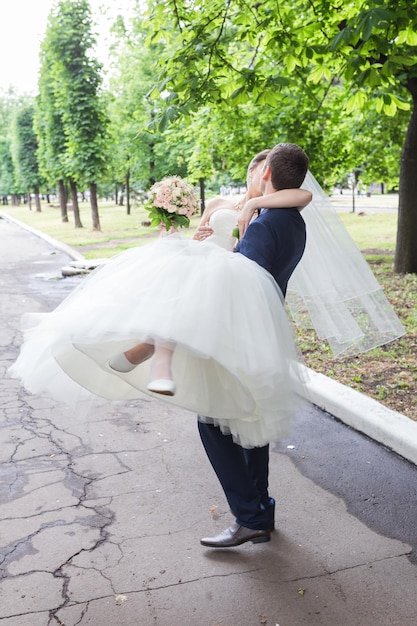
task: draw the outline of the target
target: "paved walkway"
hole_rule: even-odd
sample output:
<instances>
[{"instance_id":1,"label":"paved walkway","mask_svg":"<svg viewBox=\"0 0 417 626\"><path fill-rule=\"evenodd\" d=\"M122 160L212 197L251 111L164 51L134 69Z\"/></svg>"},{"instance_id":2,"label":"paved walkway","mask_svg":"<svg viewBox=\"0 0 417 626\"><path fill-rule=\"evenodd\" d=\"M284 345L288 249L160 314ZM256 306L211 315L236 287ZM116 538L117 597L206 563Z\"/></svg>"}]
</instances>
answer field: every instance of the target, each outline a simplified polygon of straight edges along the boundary
<instances>
[{"instance_id":1,"label":"paved walkway","mask_svg":"<svg viewBox=\"0 0 417 626\"><path fill-rule=\"evenodd\" d=\"M24 311L51 310L75 285L78 278L55 280L69 256L15 225L0 219L0 314L1 318L0 389L0 624L11 626L81 625L86 626L364 626L416 626L417 569L414 564L417 545L417 467L311 405L300 416L290 438L274 448L271 455L271 490L277 501L277 530L270 543L217 551L200 547L199 537L220 531L232 521L225 500L200 444L193 415L148 397L134 403L98 404L82 414L57 405L45 397L29 396L15 380L7 379L6 370L16 357L20 343L19 318Z\"/></svg>"},{"instance_id":2,"label":"paved walkway","mask_svg":"<svg viewBox=\"0 0 417 626\"><path fill-rule=\"evenodd\" d=\"M343 194L335 193L330 197L331 202L335 209L340 212L351 212L372 214L379 213L395 213L398 209L398 193L382 194L371 194L369 197L363 194L360 196L353 197L351 190L344 190Z\"/></svg>"}]
</instances>

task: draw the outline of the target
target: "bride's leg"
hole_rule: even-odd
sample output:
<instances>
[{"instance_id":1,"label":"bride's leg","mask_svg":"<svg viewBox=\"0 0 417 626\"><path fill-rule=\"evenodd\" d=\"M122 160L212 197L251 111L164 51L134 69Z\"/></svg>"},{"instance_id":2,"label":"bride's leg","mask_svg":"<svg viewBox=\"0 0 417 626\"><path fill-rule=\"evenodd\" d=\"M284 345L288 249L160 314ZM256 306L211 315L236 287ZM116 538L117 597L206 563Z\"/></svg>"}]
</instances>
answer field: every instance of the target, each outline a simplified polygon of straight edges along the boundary
<instances>
[{"instance_id":1,"label":"bride's leg","mask_svg":"<svg viewBox=\"0 0 417 626\"><path fill-rule=\"evenodd\" d=\"M175 348L175 344L171 342L158 343L157 341L155 348L155 353L151 368L151 380L147 387L149 391L170 396L174 395L176 390L175 384L172 378L171 365L173 352Z\"/></svg>"},{"instance_id":2,"label":"bride's leg","mask_svg":"<svg viewBox=\"0 0 417 626\"><path fill-rule=\"evenodd\" d=\"M153 344L144 342L142 342L136 346L124 352L125 357L127 358L130 363L137 365L143 362L151 357L154 353L155 348Z\"/></svg>"},{"instance_id":3,"label":"bride's leg","mask_svg":"<svg viewBox=\"0 0 417 626\"><path fill-rule=\"evenodd\" d=\"M143 342L123 353L115 356L110 359L109 364L110 367L118 372L127 373L133 370L136 366L150 358L154 352L154 344Z\"/></svg>"}]
</instances>

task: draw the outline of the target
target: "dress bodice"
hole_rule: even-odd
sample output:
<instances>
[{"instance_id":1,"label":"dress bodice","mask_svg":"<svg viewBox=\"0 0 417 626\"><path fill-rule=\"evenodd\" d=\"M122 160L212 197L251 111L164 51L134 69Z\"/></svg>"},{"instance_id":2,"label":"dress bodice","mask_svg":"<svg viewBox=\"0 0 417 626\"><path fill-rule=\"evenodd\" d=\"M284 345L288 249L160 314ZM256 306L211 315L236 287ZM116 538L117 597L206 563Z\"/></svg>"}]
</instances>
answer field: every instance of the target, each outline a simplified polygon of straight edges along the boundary
<instances>
[{"instance_id":1,"label":"dress bodice","mask_svg":"<svg viewBox=\"0 0 417 626\"><path fill-rule=\"evenodd\" d=\"M230 209L219 209L212 214L209 221L209 225L213 228L213 234L205 240L216 244L228 250L232 250L236 241L232 234L233 229L237 224L238 215L236 210Z\"/></svg>"}]
</instances>

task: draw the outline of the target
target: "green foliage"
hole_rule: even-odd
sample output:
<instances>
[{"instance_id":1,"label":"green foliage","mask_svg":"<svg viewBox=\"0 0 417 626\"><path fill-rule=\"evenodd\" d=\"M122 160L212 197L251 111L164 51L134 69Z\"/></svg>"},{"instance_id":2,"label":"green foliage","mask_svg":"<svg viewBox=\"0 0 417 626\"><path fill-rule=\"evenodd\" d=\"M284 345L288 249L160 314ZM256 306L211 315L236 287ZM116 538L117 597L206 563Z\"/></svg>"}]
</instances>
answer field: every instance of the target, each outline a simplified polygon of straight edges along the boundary
<instances>
[{"instance_id":1,"label":"green foliage","mask_svg":"<svg viewBox=\"0 0 417 626\"><path fill-rule=\"evenodd\" d=\"M40 74L38 83L39 93L36 100L35 118L34 125L38 140L39 147L38 152L39 166L46 180L53 186L59 179L66 180L69 176L65 161L65 137L63 120L61 113L56 105L56 91L57 87L56 66L57 61L55 51L55 29L53 24L49 23L46 34L41 46L41 53L40 57L41 63Z\"/></svg>"},{"instance_id":2,"label":"green foliage","mask_svg":"<svg viewBox=\"0 0 417 626\"><path fill-rule=\"evenodd\" d=\"M15 168L18 164L18 158L20 141L17 135L17 127L16 120L20 110L31 105L31 100L25 97L18 96L11 88L5 92L0 92L0 195L6 197L10 194L18 194L20 191L27 192L24 181L17 182L18 174ZM19 132L23 129L19 128Z\"/></svg>"},{"instance_id":3,"label":"green foliage","mask_svg":"<svg viewBox=\"0 0 417 626\"><path fill-rule=\"evenodd\" d=\"M41 141L42 151L42 164L49 176L66 177L84 185L89 185L97 181L104 173L107 162L107 138L106 130L107 120L104 103L100 93L101 79L101 67L91 54L96 40L92 32L91 12L87 0L60 0L50 14L45 39L42 46L42 62L40 82L39 112L37 116L37 131L44 137Z\"/></svg>"},{"instance_id":4,"label":"green foliage","mask_svg":"<svg viewBox=\"0 0 417 626\"><path fill-rule=\"evenodd\" d=\"M13 149L12 153L16 182L20 191L24 192L28 190L33 190L41 185L42 179L38 169L37 152L38 146L33 124L34 120L34 106L29 104L23 106L17 110L14 121L13 144Z\"/></svg>"},{"instance_id":5,"label":"green foliage","mask_svg":"<svg viewBox=\"0 0 417 626\"><path fill-rule=\"evenodd\" d=\"M11 193L14 189L13 164L10 143L10 141L5 138L0 138L0 196L6 196Z\"/></svg>"},{"instance_id":6,"label":"green foliage","mask_svg":"<svg viewBox=\"0 0 417 626\"><path fill-rule=\"evenodd\" d=\"M156 115L154 104L148 97L148 93L152 86L155 73L155 61L150 51L146 51L143 44L144 37L139 23L133 25L133 30L128 36L126 30L121 28L119 20L118 26L119 38L117 46L118 58L117 66L110 80L110 93L108 103L110 121L111 150L113 163L113 173L117 182L123 182L128 172L139 188L147 189L160 176L155 171L155 150L158 143L162 141L161 137L152 127L152 122Z\"/></svg>"},{"instance_id":7,"label":"green foliage","mask_svg":"<svg viewBox=\"0 0 417 626\"><path fill-rule=\"evenodd\" d=\"M323 0L308 4L301 0L291 0L278 8L274 0L249 5L237 0L204 0L191 4L185 0L164 0L153 5L148 14L149 41L168 43L168 53L161 56L159 91L171 90L173 97L163 115L170 120L175 119L183 109L194 110L199 105L231 99L238 104L250 101L273 106L279 102L281 93L289 85L303 78L305 89L344 80L352 90L345 103L345 112L349 113L365 105L369 96L380 110L394 116L398 109L408 110L410 105L406 90L408 77L417 75L417 13L410 10L408 0L392 1L375 0L365 5L359 0L349 0L335 6Z\"/></svg>"},{"instance_id":8,"label":"green foliage","mask_svg":"<svg viewBox=\"0 0 417 626\"><path fill-rule=\"evenodd\" d=\"M135 19L129 24L119 17L113 28L117 40L112 50L112 73L107 94L102 92L101 68L94 58L95 39L87 0L59 0L51 12L41 54L41 69L35 119L40 171L50 187L61 179L74 179L82 187L96 181L109 191L128 180L135 194L144 193L154 181L176 174L195 182L203 178L214 190L221 184L242 184L248 163L254 154L283 140L298 143L309 153L313 173L325 188L329 188L355 169L364 183L382 181L393 187L398 187L400 154L410 113L410 82L417 72L416 16L404 0L394 2L350 0L331 5L325 0L294 0L278 5L273 0L252 4L236 0L166 0L150 1L145 14L143 2L137 4ZM0 97L0 190L10 186L9 130L3 132Z\"/></svg>"},{"instance_id":9,"label":"green foliage","mask_svg":"<svg viewBox=\"0 0 417 626\"><path fill-rule=\"evenodd\" d=\"M332 31L338 32L346 16L353 20L355 13L355 2L336 10L322 3L308 9L302 1L294 0L278 10L272 1L249 6L238 1L207 0L191 5L187 2L166 0L151 4L145 22L140 15L141 30L147 32L148 53L158 45L159 80L150 94L155 100L153 127L159 124L159 130L182 126L186 137L195 137L188 163L191 175L197 177L213 176L218 167L230 170L230 179L241 178L248 161L257 151L280 141L292 141L301 144L311 156L311 166L320 181L328 188L354 168L369 169L369 177L381 167L385 176L390 165L397 158L402 139L391 140L395 155L386 163L391 151L377 149L387 138L383 123L379 122L372 151L362 140L361 131L375 128L374 120L369 124L369 118L374 112L363 89L349 95L351 86L344 81L337 52L329 49ZM396 168L389 178L395 182L398 172ZM364 113L358 111L359 104Z\"/></svg>"},{"instance_id":10,"label":"green foliage","mask_svg":"<svg viewBox=\"0 0 417 626\"><path fill-rule=\"evenodd\" d=\"M402 114L417 106L417 12L410 9L408 0L373 0L365 4L360 0L351 0L331 4L326 0L290 0L284 4L271 0L249 5L239 0L201 0L193 4L186 0L164 0L151 3L148 15L148 42L164 43L166 47L159 60L158 89L165 102L161 107L160 123L165 127L167 123L208 106L216 109L237 107L248 104L258 107L269 106L282 114L287 109L295 123L290 134L291 122L280 126L280 133L303 146L312 157L312 165L321 182L330 183L329 167L334 174L356 170L362 173L368 168L368 177L378 172L385 177L398 158L398 142L387 159L378 157L377 151L386 149L382 139L385 123L369 126L374 114L395 118L402 131L409 120L408 134L403 146L402 158L396 267L397 271L417 272L417 257L414 244L417 228L414 205L417 192L415 160L417 115L406 118ZM357 121L364 129L365 143L352 124ZM388 175L390 182L394 183L399 167ZM378 133L373 147L371 134L376 126ZM339 150L332 149L338 142Z\"/></svg>"}]
</instances>

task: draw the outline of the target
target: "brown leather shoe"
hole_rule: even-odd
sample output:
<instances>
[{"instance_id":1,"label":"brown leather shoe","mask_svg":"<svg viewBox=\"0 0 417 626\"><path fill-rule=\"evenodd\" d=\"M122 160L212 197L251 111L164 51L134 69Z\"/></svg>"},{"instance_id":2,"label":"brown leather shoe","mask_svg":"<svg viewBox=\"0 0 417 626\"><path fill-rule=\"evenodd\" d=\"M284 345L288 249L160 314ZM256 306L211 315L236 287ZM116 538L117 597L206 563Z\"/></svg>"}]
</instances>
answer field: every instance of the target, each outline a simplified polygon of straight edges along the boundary
<instances>
[{"instance_id":1,"label":"brown leather shoe","mask_svg":"<svg viewBox=\"0 0 417 626\"><path fill-rule=\"evenodd\" d=\"M256 530L241 526L235 522L230 527L218 535L213 537L207 537L200 540L201 545L216 548L224 548L235 547L247 542L258 543L266 542L270 541L270 530Z\"/></svg>"}]
</instances>

